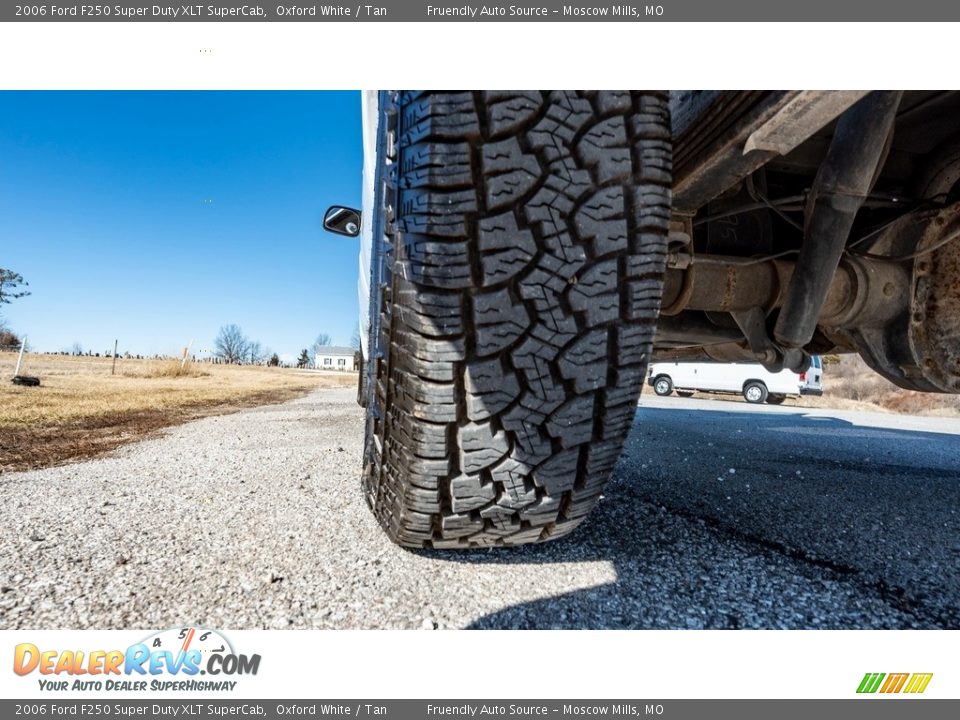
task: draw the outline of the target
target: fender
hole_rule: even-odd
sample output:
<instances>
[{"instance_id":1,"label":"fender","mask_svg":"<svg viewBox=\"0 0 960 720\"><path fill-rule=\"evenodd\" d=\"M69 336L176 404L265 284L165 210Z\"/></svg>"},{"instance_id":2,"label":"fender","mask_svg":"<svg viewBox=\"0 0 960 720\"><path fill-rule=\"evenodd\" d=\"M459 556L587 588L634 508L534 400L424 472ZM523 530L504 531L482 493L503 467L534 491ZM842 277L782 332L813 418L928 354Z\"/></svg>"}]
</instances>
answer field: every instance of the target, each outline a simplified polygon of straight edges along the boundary
<instances>
[{"instance_id":1,"label":"fender","mask_svg":"<svg viewBox=\"0 0 960 720\"><path fill-rule=\"evenodd\" d=\"M370 315L376 311L371 298L371 282L374 227L380 214L375 211L375 193L378 143L377 138L379 118L379 91L361 91L362 143L363 152L362 191L362 208L363 221L361 225L358 283L359 315L361 350L365 364L369 365L370 351Z\"/></svg>"}]
</instances>

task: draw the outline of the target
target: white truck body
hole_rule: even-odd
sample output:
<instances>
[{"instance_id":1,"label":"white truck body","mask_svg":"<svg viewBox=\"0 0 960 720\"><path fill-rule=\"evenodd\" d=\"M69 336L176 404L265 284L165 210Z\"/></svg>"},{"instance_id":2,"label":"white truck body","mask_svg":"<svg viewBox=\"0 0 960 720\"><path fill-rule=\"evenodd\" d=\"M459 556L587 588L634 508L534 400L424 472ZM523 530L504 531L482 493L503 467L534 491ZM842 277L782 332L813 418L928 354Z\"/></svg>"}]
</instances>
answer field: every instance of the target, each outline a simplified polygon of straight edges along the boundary
<instances>
[{"instance_id":1,"label":"white truck body","mask_svg":"<svg viewBox=\"0 0 960 720\"><path fill-rule=\"evenodd\" d=\"M374 212L374 200L377 152L377 135L379 104L378 91L363 91L361 95L362 109L363 180L360 245L358 286L360 338L362 355L365 361L369 358L368 342L370 325L370 316L369 309L372 247L373 241L372 233Z\"/></svg>"}]
</instances>

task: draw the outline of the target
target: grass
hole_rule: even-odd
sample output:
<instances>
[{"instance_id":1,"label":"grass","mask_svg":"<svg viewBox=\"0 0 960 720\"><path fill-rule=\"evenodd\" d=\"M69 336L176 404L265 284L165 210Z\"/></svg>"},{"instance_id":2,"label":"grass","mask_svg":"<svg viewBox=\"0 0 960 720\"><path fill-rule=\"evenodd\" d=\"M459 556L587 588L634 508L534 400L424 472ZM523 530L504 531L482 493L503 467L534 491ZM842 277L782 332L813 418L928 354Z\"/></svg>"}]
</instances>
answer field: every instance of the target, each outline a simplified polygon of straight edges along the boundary
<instances>
[{"instance_id":1,"label":"grass","mask_svg":"<svg viewBox=\"0 0 960 720\"><path fill-rule=\"evenodd\" d=\"M143 376L149 378L172 377L202 377L211 375L208 371L201 369L201 365L190 360L181 361L181 360L169 359L171 360L161 360L155 361L148 365Z\"/></svg>"},{"instance_id":2,"label":"grass","mask_svg":"<svg viewBox=\"0 0 960 720\"><path fill-rule=\"evenodd\" d=\"M188 362L182 366L179 360L117 360L116 375L111 375L112 359L31 354L25 357L21 374L40 377L41 387L23 387L10 384L17 355L3 352L0 356L0 472L48 466L97 454L153 433L162 428L212 414L220 414L247 407L285 401L324 387L355 387L357 379L356 373L333 373L279 368L230 366Z\"/></svg>"}]
</instances>

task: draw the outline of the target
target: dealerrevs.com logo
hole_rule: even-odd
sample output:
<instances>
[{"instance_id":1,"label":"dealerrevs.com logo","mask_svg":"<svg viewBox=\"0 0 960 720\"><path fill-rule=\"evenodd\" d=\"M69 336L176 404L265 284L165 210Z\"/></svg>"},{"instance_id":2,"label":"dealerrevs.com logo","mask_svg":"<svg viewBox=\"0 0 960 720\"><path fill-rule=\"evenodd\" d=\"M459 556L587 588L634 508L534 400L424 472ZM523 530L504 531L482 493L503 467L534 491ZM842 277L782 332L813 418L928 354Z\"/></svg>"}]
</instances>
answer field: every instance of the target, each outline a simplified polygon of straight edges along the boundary
<instances>
[{"instance_id":1,"label":"dealerrevs.com logo","mask_svg":"<svg viewBox=\"0 0 960 720\"><path fill-rule=\"evenodd\" d=\"M261 659L259 654L237 654L228 640L219 631L195 627L185 627L164 631L131 645L124 650L65 650L41 648L31 643L21 643L15 646L13 669L19 677L36 674L40 689L47 691L104 691L135 692L148 690L197 691L232 691L238 683L233 677L257 674Z\"/></svg>"},{"instance_id":2,"label":"dealerrevs.com logo","mask_svg":"<svg viewBox=\"0 0 960 720\"><path fill-rule=\"evenodd\" d=\"M864 675L856 691L859 694L871 694L875 693L888 694L904 693L909 694L919 694L924 692L933 677L933 673L868 673Z\"/></svg>"}]
</instances>

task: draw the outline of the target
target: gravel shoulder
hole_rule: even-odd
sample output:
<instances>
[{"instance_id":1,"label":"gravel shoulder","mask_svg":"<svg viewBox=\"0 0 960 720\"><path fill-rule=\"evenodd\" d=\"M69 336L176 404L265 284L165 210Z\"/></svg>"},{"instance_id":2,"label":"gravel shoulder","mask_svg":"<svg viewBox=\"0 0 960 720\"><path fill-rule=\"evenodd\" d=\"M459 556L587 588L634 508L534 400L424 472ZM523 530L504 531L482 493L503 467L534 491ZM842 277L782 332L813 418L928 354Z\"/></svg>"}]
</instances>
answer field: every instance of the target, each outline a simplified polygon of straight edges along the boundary
<instances>
[{"instance_id":1,"label":"gravel shoulder","mask_svg":"<svg viewBox=\"0 0 960 720\"><path fill-rule=\"evenodd\" d=\"M266 628L604 627L623 628L782 627L958 627L960 463L956 456L958 425L913 428L899 416L852 419L838 413L644 396L627 450L604 499L588 522L568 539L540 546L461 553L411 552L390 544L365 505L358 485L363 421L352 390L321 390L294 401L194 421L94 460L41 470L0 475L5 500L0 509L0 628L161 628L189 622L227 629Z\"/></svg>"}]
</instances>

